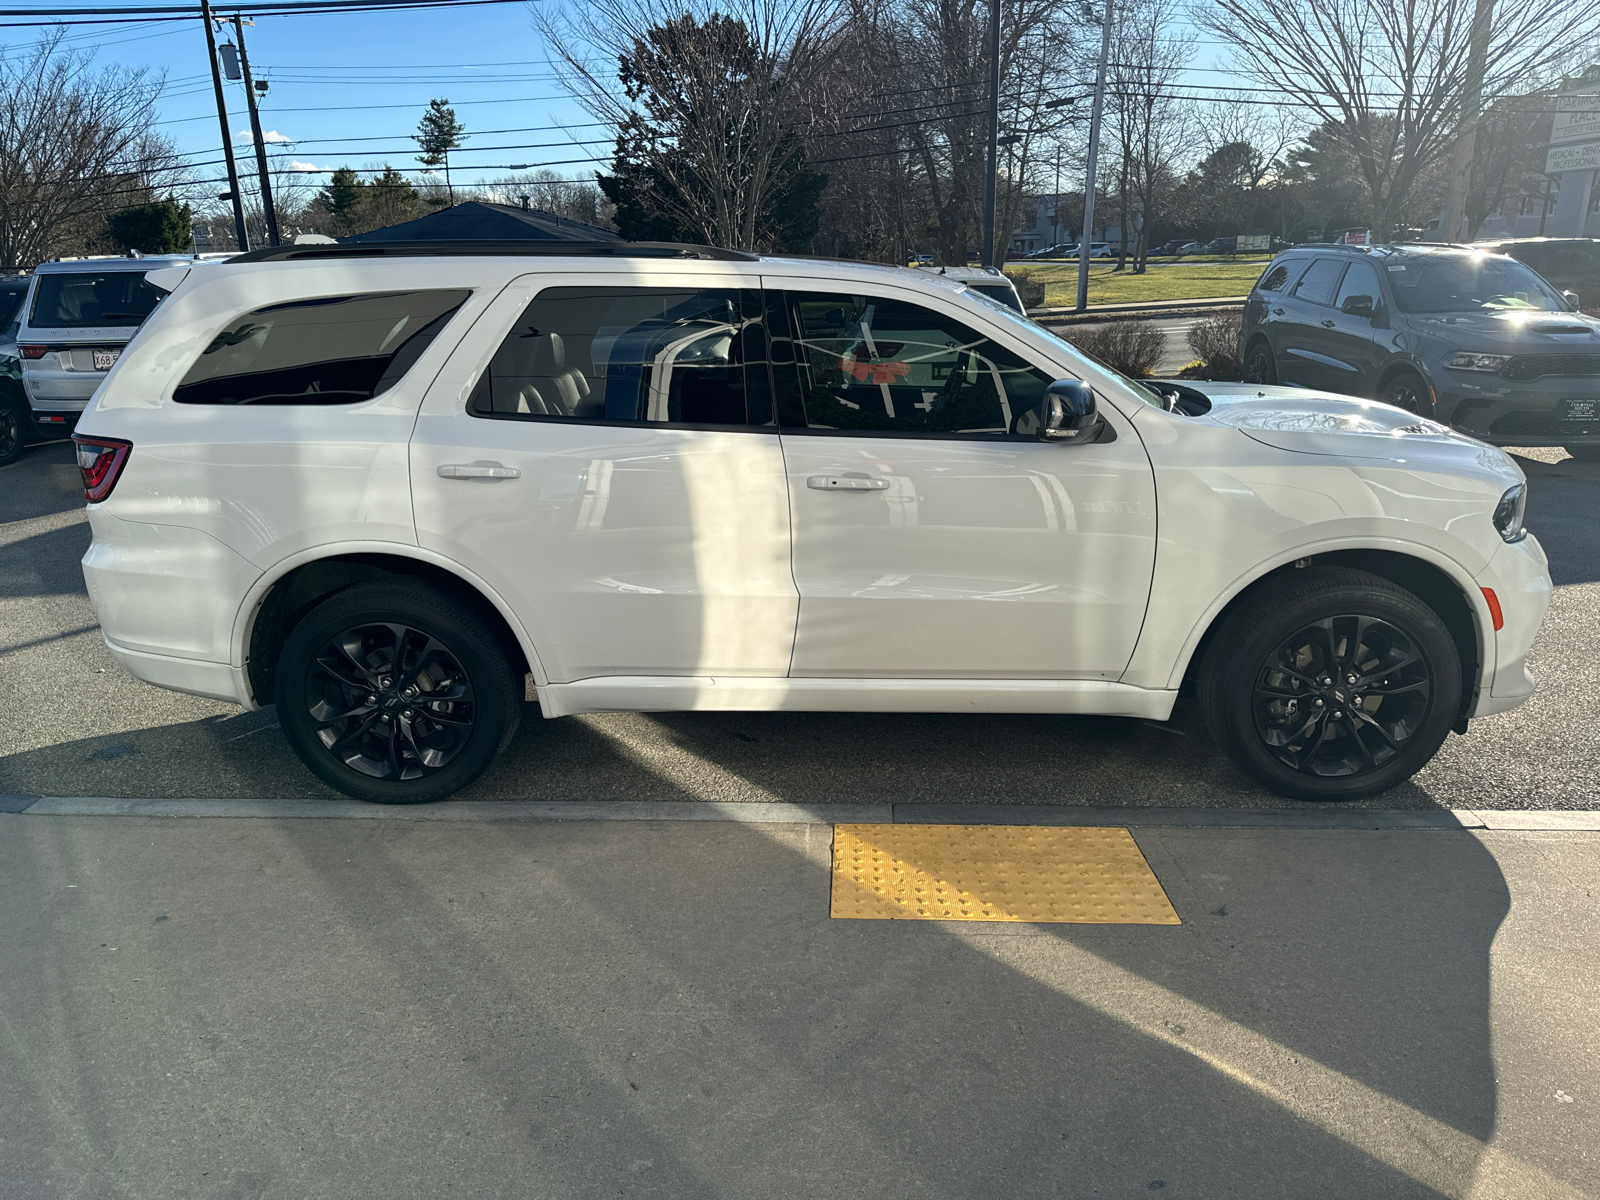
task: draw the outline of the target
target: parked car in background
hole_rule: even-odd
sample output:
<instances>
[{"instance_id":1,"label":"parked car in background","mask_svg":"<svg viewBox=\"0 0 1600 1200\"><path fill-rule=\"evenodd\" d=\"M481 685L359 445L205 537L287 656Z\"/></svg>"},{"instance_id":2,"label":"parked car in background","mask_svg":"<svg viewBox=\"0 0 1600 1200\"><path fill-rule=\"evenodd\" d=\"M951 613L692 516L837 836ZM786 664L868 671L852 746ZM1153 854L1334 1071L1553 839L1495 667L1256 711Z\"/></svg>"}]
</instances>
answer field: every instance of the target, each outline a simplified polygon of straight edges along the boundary
<instances>
[{"instance_id":1,"label":"parked car in background","mask_svg":"<svg viewBox=\"0 0 1600 1200\"><path fill-rule=\"evenodd\" d=\"M0 278L0 467L21 459L33 430L28 406L21 380L21 366L16 337L20 321L20 313L29 285L29 277L16 275Z\"/></svg>"},{"instance_id":2,"label":"parked car in background","mask_svg":"<svg viewBox=\"0 0 1600 1200\"><path fill-rule=\"evenodd\" d=\"M1226 236L1214 239L1204 246L1203 252L1209 254L1234 254L1237 249L1238 236Z\"/></svg>"},{"instance_id":3,"label":"parked car in background","mask_svg":"<svg viewBox=\"0 0 1600 1200\"><path fill-rule=\"evenodd\" d=\"M1278 255L1259 279L1245 305L1239 342L1247 382L1286 383L1383 401L1499 446L1563 446L1574 458L1600 462L1600 321L1573 311L1570 301L1519 260L1467 248L1412 243L1381 246L1307 246Z\"/></svg>"},{"instance_id":4,"label":"parked car in background","mask_svg":"<svg viewBox=\"0 0 1600 1200\"><path fill-rule=\"evenodd\" d=\"M1014 282L997 267L917 267L950 280L964 283L969 290L979 293L1018 312L1025 312L1025 308Z\"/></svg>"},{"instance_id":5,"label":"parked car in background","mask_svg":"<svg viewBox=\"0 0 1600 1200\"><path fill-rule=\"evenodd\" d=\"M194 263L192 256L98 257L57 260L39 265L33 275L18 334L24 388L35 424L44 436L61 437L70 434L87 402L163 294L144 281L149 270Z\"/></svg>"},{"instance_id":6,"label":"parked car in background","mask_svg":"<svg viewBox=\"0 0 1600 1200\"><path fill-rule=\"evenodd\" d=\"M1393 787L1428 763L1452 728L1523 703L1534 688L1524 664L1551 594L1546 557L1522 524L1525 476L1506 454L1381 404L1257 385L1171 385L1130 381L950 273L659 244L459 243L274 247L214 268L153 271L150 285L170 292L96 393L76 437L92 535L83 569L107 647L129 672L154 684L253 707L276 703L279 728L312 773L347 794L383 803L440 799L471 783L515 735L530 674L542 716L645 710L1066 713L1167 720L1182 682L1193 677L1208 729L1240 768L1283 795L1345 801Z\"/></svg>"},{"instance_id":7,"label":"parked car in background","mask_svg":"<svg viewBox=\"0 0 1600 1200\"><path fill-rule=\"evenodd\" d=\"M1171 257L1181 256L1193 252L1190 248L1199 245L1191 239L1180 238L1173 239L1150 251L1152 257L1160 256Z\"/></svg>"},{"instance_id":8,"label":"parked car in background","mask_svg":"<svg viewBox=\"0 0 1600 1200\"><path fill-rule=\"evenodd\" d=\"M1507 255L1527 265L1558 290L1573 292L1578 298L1578 306L1592 311L1600 307L1600 239L1537 237L1477 243L1475 247L1489 253Z\"/></svg>"}]
</instances>

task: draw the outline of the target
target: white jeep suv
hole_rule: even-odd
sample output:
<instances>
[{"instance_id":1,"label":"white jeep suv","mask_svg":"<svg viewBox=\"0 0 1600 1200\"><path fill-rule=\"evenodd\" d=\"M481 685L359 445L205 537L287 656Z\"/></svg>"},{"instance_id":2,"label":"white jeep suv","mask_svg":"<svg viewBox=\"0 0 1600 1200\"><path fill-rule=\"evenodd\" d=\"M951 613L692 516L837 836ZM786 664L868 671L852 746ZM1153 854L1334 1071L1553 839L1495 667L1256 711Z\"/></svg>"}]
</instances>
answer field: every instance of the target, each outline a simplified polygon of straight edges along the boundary
<instances>
[{"instance_id":1,"label":"white jeep suv","mask_svg":"<svg viewBox=\"0 0 1600 1200\"><path fill-rule=\"evenodd\" d=\"M435 800L470 783L514 734L530 674L543 717L626 710L786 710L1084 713L1165 719L1188 679L1220 744L1240 767L1284 796L1349 800L1406 780L1467 720L1518 706L1534 687L1523 665L1549 599L1546 559L1522 525L1524 476L1505 453L1383 404L1254 385L1137 384L1101 366L1024 316L929 272L654 244L369 244L272 248L213 267L154 270L148 280L168 294L123 353L83 418L77 437L94 539L83 566L108 646L130 673L160 686L278 711L281 727L313 773L350 796L389 802Z\"/></svg>"}]
</instances>

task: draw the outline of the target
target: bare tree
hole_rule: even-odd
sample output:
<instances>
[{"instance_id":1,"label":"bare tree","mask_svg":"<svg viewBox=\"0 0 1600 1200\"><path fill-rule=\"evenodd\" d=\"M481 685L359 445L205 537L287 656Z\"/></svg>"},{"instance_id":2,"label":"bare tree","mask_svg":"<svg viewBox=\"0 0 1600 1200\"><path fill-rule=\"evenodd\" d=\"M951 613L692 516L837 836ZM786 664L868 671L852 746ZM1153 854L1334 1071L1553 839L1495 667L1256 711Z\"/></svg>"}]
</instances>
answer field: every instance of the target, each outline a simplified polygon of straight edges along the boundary
<instances>
[{"instance_id":1,"label":"bare tree","mask_svg":"<svg viewBox=\"0 0 1600 1200\"><path fill-rule=\"evenodd\" d=\"M797 97L812 83L833 52L836 34L846 17L842 0L592 0L565 17L548 8L536 9L535 22L564 64L563 77L572 96L597 118L619 128L619 150L646 162L661 180L653 197L676 223L702 230L706 241L735 248L753 248L770 200L799 146L792 129ZM615 73L622 63L620 87Z\"/></svg>"},{"instance_id":2,"label":"bare tree","mask_svg":"<svg viewBox=\"0 0 1600 1200\"><path fill-rule=\"evenodd\" d=\"M146 202L161 186L179 183L184 165L168 144L152 135L155 101L162 87L162 77L122 67L93 68L92 55L64 49L60 29L45 35L32 49L18 54L0 53L0 266L30 266L50 256L66 243L85 237L85 221L112 208Z\"/></svg>"},{"instance_id":3,"label":"bare tree","mask_svg":"<svg viewBox=\"0 0 1600 1200\"><path fill-rule=\"evenodd\" d=\"M519 204L525 198L529 207L569 219L609 228L611 221L611 206L594 182L568 179L548 168L541 168L530 172L500 177L480 186L476 194L480 198L494 203Z\"/></svg>"},{"instance_id":4,"label":"bare tree","mask_svg":"<svg viewBox=\"0 0 1600 1200\"><path fill-rule=\"evenodd\" d=\"M1150 231L1176 188L1176 158L1193 146L1191 113L1185 102L1174 98L1175 85L1190 56L1189 42L1179 33L1171 0L1133 0L1116 10L1112 57L1107 74L1114 138L1119 154L1118 174L1122 223L1122 239L1118 270L1125 269L1128 260L1130 223L1136 230L1132 247L1135 273L1145 272Z\"/></svg>"},{"instance_id":5,"label":"bare tree","mask_svg":"<svg viewBox=\"0 0 1600 1200\"><path fill-rule=\"evenodd\" d=\"M1239 71L1264 86L1296 100L1321 122L1336 128L1351 149L1370 200L1374 232L1387 238L1421 176L1451 146L1460 121L1475 0L1215 0L1195 12L1195 21L1232 46ZM1600 27L1600 7L1591 0L1549 0L1536 4L1499 3L1495 11L1483 88L1485 105L1508 94L1569 53L1572 45L1592 41Z\"/></svg>"}]
</instances>

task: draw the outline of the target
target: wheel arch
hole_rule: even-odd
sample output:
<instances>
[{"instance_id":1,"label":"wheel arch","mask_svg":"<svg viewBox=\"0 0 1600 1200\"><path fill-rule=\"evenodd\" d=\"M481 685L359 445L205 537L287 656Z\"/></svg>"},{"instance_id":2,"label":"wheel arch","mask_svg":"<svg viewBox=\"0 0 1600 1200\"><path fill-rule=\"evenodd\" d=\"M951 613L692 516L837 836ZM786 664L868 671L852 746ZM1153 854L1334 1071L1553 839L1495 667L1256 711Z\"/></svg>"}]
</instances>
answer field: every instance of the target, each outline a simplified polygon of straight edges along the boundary
<instances>
[{"instance_id":1,"label":"wheel arch","mask_svg":"<svg viewBox=\"0 0 1600 1200\"><path fill-rule=\"evenodd\" d=\"M545 686L549 681L521 620L492 588L456 563L416 547L383 543L370 546L321 547L289 558L262 576L246 597L234 624L234 652L253 703L261 705L273 703L277 661L288 633L313 606L356 583L381 578L413 578L426 582L474 608L505 649L514 671L533 674L536 686Z\"/></svg>"},{"instance_id":2,"label":"wheel arch","mask_svg":"<svg viewBox=\"0 0 1600 1200\"><path fill-rule=\"evenodd\" d=\"M1380 370L1374 390L1374 398L1381 399L1385 390L1396 377L1404 373L1414 374L1421 380L1428 393L1431 407L1436 411L1438 402L1437 391L1428 372L1420 363L1409 356L1399 356L1384 365Z\"/></svg>"},{"instance_id":3,"label":"wheel arch","mask_svg":"<svg viewBox=\"0 0 1600 1200\"><path fill-rule=\"evenodd\" d=\"M1328 549L1264 567L1241 583L1201 624L1190 640L1175 676L1182 690L1193 692L1198 668L1211 641L1228 617L1270 582L1307 566L1340 566L1378 576L1412 592L1439 615L1454 642L1461 664L1463 685L1459 717L1463 718L1471 711L1480 687L1486 686L1493 670L1490 613L1481 592L1460 565L1430 556L1416 547L1399 548L1353 546Z\"/></svg>"}]
</instances>

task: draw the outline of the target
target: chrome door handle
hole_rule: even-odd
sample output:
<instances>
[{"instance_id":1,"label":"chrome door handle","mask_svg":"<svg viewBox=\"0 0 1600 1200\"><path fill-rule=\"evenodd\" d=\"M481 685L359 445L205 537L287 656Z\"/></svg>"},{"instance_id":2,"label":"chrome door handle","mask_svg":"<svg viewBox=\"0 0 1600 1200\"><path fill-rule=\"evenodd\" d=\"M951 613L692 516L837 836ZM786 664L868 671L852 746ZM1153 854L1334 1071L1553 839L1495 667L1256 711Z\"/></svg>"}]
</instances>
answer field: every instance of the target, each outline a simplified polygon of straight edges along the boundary
<instances>
[{"instance_id":1,"label":"chrome door handle","mask_svg":"<svg viewBox=\"0 0 1600 1200\"><path fill-rule=\"evenodd\" d=\"M1326 328L1335 328L1336 323L1330 319L1325 319L1319 323Z\"/></svg>"},{"instance_id":2,"label":"chrome door handle","mask_svg":"<svg viewBox=\"0 0 1600 1200\"><path fill-rule=\"evenodd\" d=\"M492 463L488 464L455 464L438 466L437 473L439 477L450 479L506 479L519 478L521 473L519 469Z\"/></svg>"},{"instance_id":3,"label":"chrome door handle","mask_svg":"<svg viewBox=\"0 0 1600 1200\"><path fill-rule=\"evenodd\" d=\"M819 490L854 490L858 491L885 490L889 488L889 481L865 476L841 476L820 475L807 478L807 488Z\"/></svg>"},{"instance_id":4,"label":"chrome door handle","mask_svg":"<svg viewBox=\"0 0 1600 1200\"><path fill-rule=\"evenodd\" d=\"M1275 308L1271 311L1276 315L1284 315L1285 310L1281 308Z\"/></svg>"}]
</instances>

